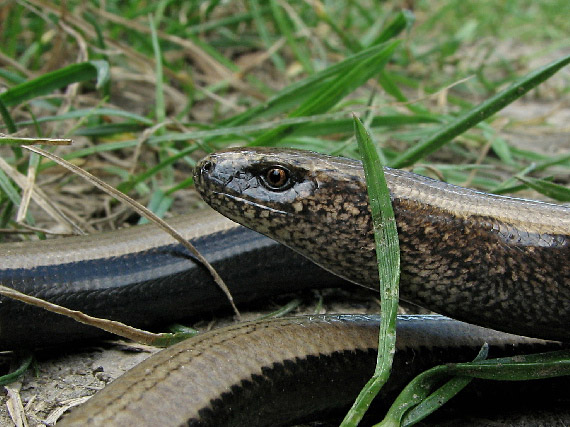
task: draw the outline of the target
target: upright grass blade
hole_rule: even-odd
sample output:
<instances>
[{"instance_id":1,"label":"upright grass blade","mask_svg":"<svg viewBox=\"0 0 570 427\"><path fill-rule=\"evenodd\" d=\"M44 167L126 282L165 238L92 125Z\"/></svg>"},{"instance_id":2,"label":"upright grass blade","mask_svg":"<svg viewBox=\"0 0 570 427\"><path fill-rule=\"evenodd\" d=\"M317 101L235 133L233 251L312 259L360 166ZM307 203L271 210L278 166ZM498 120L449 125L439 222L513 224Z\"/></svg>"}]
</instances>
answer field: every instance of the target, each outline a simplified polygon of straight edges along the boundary
<instances>
[{"instance_id":1,"label":"upright grass blade","mask_svg":"<svg viewBox=\"0 0 570 427\"><path fill-rule=\"evenodd\" d=\"M313 74L314 70L307 51L303 47L303 45L298 43L293 33L289 19L283 11L281 5L280 6L276 0L269 0L269 2L274 19L280 31L286 39L288 45L293 52L295 56L302 65L307 74Z\"/></svg>"},{"instance_id":2,"label":"upright grass blade","mask_svg":"<svg viewBox=\"0 0 570 427\"><path fill-rule=\"evenodd\" d=\"M155 19L151 16L149 16L149 24L151 31L151 37L155 61L156 84L155 91L155 111L157 123L163 123L165 119L166 115L163 84L163 70L162 57L159 40L157 36ZM163 130L158 128L157 132L160 134Z\"/></svg>"},{"instance_id":3,"label":"upright grass blade","mask_svg":"<svg viewBox=\"0 0 570 427\"><path fill-rule=\"evenodd\" d=\"M86 21L92 26L96 36L94 41L100 53L92 55L92 58L102 60L100 61L110 62L109 55L105 52L107 52L107 48L106 43L101 24L98 20L93 14L89 12L85 12L83 15ZM106 79L106 81L99 87L104 97L110 97L111 93L111 83L110 79Z\"/></svg>"},{"instance_id":4,"label":"upright grass blade","mask_svg":"<svg viewBox=\"0 0 570 427\"><path fill-rule=\"evenodd\" d=\"M328 25L331 29L339 38L342 42L346 48L352 52L357 52L362 50L362 45L359 40L358 40L350 34L349 35L338 21L336 16L332 16L328 13L324 7L320 7L316 8L316 12L319 19Z\"/></svg>"},{"instance_id":5,"label":"upright grass blade","mask_svg":"<svg viewBox=\"0 0 570 427\"><path fill-rule=\"evenodd\" d=\"M8 131L9 132L14 134L17 130L16 124L14 122L9 112L1 98L0 99L0 113Z\"/></svg>"},{"instance_id":6,"label":"upright grass blade","mask_svg":"<svg viewBox=\"0 0 570 427\"><path fill-rule=\"evenodd\" d=\"M259 36L263 43L266 49L270 50L269 49L272 44L267 26L264 20L258 0L249 0L248 2ZM277 52L274 52L271 54L271 58L275 66L279 71L284 72L286 68L285 62Z\"/></svg>"},{"instance_id":7,"label":"upright grass blade","mask_svg":"<svg viewBox=\"0 0 570 427\"><path fill-rule=\"evenodd\" d=\"M395 218L388 189L379 157L368 133L360 121L354 117L356 137L363 159L374 230L380 283L381 303L382 314L381 319L377 363L374 375L363 388L341 425L345 427L357 425L375 397L389 378L396 344L396 317L398 308L400 267L400 259L399 244Z\"/></svg>"},{"instance_id":8,"label":"upright grass blade","mask_svg":"<svg viewBox=\"0 0 570 427\"><path fill-rule=\"evenodd\" d=\"M471 109L445 126L443 126L435 133L425 140L420 142L396 158L392 164L393 167L399 168L411 165L418 160L437 150L452 139L489 117L550 77L562 68L570 63L570 54L545 66L533 71L515 82L505 89L486 101Z\"/></svg>"},{"instance_id":9,"label":"upright grass blade","mask_svg":"<svg viewBox=\"0 0 570 427\"><path fill-rule=\"evenodd\" d=\"M43 75L39 77L13 87L6 91L0 94L0 98L6 106L17 105L30 99L45 95L50 93L54 90L61 88L73 83L95 79L97 87L103 85L109 78L110 72L108 63L104 61L90 61L71 65Z\"/></svg>"}]
</instances>

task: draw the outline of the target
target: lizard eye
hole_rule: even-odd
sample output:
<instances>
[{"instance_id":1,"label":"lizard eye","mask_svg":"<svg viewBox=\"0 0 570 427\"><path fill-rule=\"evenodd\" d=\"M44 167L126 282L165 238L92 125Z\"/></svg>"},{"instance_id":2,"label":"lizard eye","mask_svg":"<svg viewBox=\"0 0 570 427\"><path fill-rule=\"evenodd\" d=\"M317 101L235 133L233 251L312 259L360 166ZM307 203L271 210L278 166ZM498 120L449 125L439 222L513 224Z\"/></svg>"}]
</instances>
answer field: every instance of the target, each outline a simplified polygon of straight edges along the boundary
<instances>
[{"instance_id":1,"label":"lizard eye","mask_svg":"<svg viewBox=\"0 0 570 427\"><path fill-rule=\"evenodd\" d=\"M274 166L267 169L262 175L262 180L264 185L268 188L272 190L285 190L291 187L293 183L288 170L282 167L278 166Z\"/></svg>"}]
</instances>

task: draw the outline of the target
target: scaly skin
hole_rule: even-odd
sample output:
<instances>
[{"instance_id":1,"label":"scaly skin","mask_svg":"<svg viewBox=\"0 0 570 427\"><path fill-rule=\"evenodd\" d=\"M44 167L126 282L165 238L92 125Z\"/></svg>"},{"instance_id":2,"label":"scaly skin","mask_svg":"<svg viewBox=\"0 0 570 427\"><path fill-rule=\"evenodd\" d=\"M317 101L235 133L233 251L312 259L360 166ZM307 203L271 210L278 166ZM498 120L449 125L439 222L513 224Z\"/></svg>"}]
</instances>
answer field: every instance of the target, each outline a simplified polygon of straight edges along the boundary
<instances>
[{"instance_id":1,"label":"scaly skin","mask_svg":"<svg viewBox=\"0 0 570 427\"><path fill-rule=\"evenodd\" d=\"M265 320L238 324L210 331L172 346L150 357L98 393L86 403L66 416L58 426L100 426L104 427L157 426L235 426L251 427L291 425L297 422L313 419L351 404L361 388L373 373L375 365L379 317L359 315L327 315ZM387 401L415 375L438 364L472 360L485 342L489 344L491 357L505 356L527 352L540 352L559 348L557 344L502 333L436 316L401 316L398 320L398 336L392 376L378 399ZM558 388L542 386L551 394ZM567 387L568 380L558 387ZM513 394L520 388L517 384Z\"/></svg>"},{"instance_id":2,"label":"scaly skin","mask_svg":"<svg viewBox=\"0 0 570 427\"><path fill-rule=\"evenodd\" d=\"M403 299L463 321L521 335L566 341L570 338L570 208L558 205L487 194L447 184L404 171L385 169L397 222L401 253L401 295ZM292 248L335 274L367 287L376 287L378 280L373 234L363 171L360 162L296 150L257 148L228 150L208 156L196 167L195 184L205 201L221 213ZM286 172L288 180L283 186L274 189L268 183L268 173L277 170Z\"/></svg>"}]
</instances>

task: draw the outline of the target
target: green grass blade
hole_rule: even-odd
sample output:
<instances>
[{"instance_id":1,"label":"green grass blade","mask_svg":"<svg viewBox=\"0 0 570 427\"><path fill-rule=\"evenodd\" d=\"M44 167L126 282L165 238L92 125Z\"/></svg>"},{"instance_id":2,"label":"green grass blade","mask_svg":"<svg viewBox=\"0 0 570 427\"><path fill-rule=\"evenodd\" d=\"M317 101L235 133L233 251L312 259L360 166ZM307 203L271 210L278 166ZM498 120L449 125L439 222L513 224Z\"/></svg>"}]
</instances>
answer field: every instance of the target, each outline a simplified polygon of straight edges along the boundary
<instances>
[{"instance_id":1,"label":"green grass blade","mask_svg":"<svg viewBox=\"0 0 570 427\"><path fill-rule=\"evenodd\" d=\"M437 384L441 384L441 381L447 376L447 367L443 365L437 366L416 376L402 391L398 396L390 408L385 418L375 426L388 427L399 426L407 413L426 399Z\"/></svg>"},{"instance_id":2,"label":"green grass blade","mask_svg":"<svg viewBox=\"0 0 570 427\"><path fill-rule=\"evenodd\" d=\"M186 34L193 35L197 35L201 33L204 33L210 30L227 28L235 26L236 24L245 23L247 24L253 17L254 22L256 18L251 1L249 5L250 12L238 13L216 19L212 18L211 20L202 22L185 28ZM268 8L264 6L259 9L260 16L259 19L263 19L263 13L265 13ZM257 27L256 28L261 38L261 30Z\"/></svg>"},{"instance_id":3,"label":"green grass blade","mask_svg":"<svg viewBox=\"0 0 570 427\"><path fill-rule=\"evenodd\" d=\"M9 133L15 133L17 130L16 124L14 122L5 104L0 97L0 115L1 115L4 122Z\"/></svg>"},{"instance_id":4,"label":"green grass blade","mask_svg":"<svg viewBox=\"0 0 570 427\"><path fill-rule=\"evenodd\" d=\"M153 126L154 122L148 118L132 112L122 110L107 108L94 108L92 109L79 109L71 111L58 115L39 117L34 120L19 121L15 124L18 126L22 126L37 123L44 123L81 118L87 116L101 116L118 117L132 120L134 121L149 126Z\"/></svg>"},{"instance_id":5,"label":"green grass blade","mask_svg":"<svg viewBox=\"0 0 570 427\"><path fill-rule=\"evenodd\" d=\"M392 208L390 195L378 154L369 134L359 120L355 117L355 132L359 148L362 154L375 236L376 250L379 272L382 316L381 317L377 363L374 375L368 382L360 393L351 409L343 421L341 425L346 427L357 425L375 397L390 376L396 340L396 318L398 307L399 294L400 260L399 243L394 213Z\"/></svg>"},{"instance_id":6,"label":"green grass blade","mask_svg":"<svg viewBox=\"0 0 570 427\"><path fill-rule=\"evenodd\" d=\"M432 394L405 415L401 423L402 426L411 426L422 420L434 412L439 409L453 397L467 386L472 380L472 378L460 377L455 377L445 383Z\"/></svg>"},{"instance_id":7,"label":"green grass blade","mask_svg":"<svg viewBox=\"0 0 570 427\"><path fill-rule=\"evenodd\" d=\"M20 365L16 370L8 374L4 375L0 377L0 386L4 386L13 382L20 378L27 371L33 360L33 354L29 354L25 356Z\"/></svg>"},{"instance_id":8,"label":"green grass blade","mask_svg":"<svg viewBox=\"0 0 570 427\"><path fill-rule=\"evenodd\" d=\"M155 114L157 123L163 123L165 119L166 113L163 85L163 76L162 57L159 40L158 39L156 30L155 21L150 15L149 17L149 23L151 31L151 37L155 62L156 83L155 92ZM163 129L158 129L157 132L160 133Z\"/></svg>"},{"instance_id":9,"label":"green grass blade","mask_svg":"<svg viewBox=\"0 0 570 427\"><path fill-rule=\"evenodd\" d=\"M150 137L148 142L154 144L170 141L181 141L205 139L210 139L215 137L235 135L235 138L242 140L250 136L258 135L263 131L279 126L292 125L288 136L295 136L300 135L305 136L328 135L353 131L353 124L351 119L338 118L339 113L326 113L317 115L289 118L278 121L231 127L212 128L212 129L178 133L167 133L163 135ZM373 118L370 127L395 127L407 125L427 123L439 123L440 121L437 116L426 114L424 115L395 115L377 116ZM344 117L345 113L340 113Z\"/></svg>"},{"instance_id":10,"label":"green grass blade","mask_svg":"<svg viewBox=\"0 0 570 427\"><path fill-rule=\"evenodd\" d=\"M229 118L220 122L219 125L228 126L236 126L253 119L257 119L274 116L290 109L303 102L317 91L321 90L333 77L343 75L351 70L359 64L385 51L387 45L378 45L362 51L349 57L338 63L324 69L296 83L289 85L264 103L255 107L251 108L245 112Z\"/></svg>"},{"instance_id":11,"label":"green grass blade","mask_svg":"<svg viewBox=\"0 0 570 427\"><path fill-rule=\"evenodd\" d=\"M570 375L570 350L562 350L552 352L510 357L467 363L461 363L448 365L450 374L468 376L475 378L495 380L517 381L521 381Z\"/></svg>"},{"instance_id":12,"label":"green grass blade","mask_svg":"<svg viewBox=\"0 0 570 427\"><path fill-rule=\"evenodd\" d=\"M10 179L3 170L0 170L0 188L8 198L15 206L19 206L21 202L21 199L17 189L15 188Z\"/></svg>"},{"instance_id":13,"label":"green grass blade","mask_svg":"<svg viewBox=\"0 0 570 427\"><path fill-rule=\"evenodd\" d=\"M317 14L319 19L327 24L331 29L339 38L347 49L351 52L358 52L362 50L362 46L360 42L353 37L348 33L345 30L338 22L335 16L328 14L325 8L317 8Z\"/></svg>"},{"instance_id":14,"label":"green grass blade","mask_svg":"<svg viewBox=\"0 0 570 427\"><path fill-rule=\"evenodd\" d=\"M305 136L317 136L324 135L345 134L353 131L353 119L329 119L325 113L319 123L319 116L315 116L299 129L291 132L290 136L301 134ZM386 127L395 128L407 125L431 123L439 123L440 119L433 115L426 114L422 115L393 115L373 116L368 128Z\"/></svg>"},{"instance_id":15,"label":"green grass blade","mask_svg":"<svg viewBox=\"0 0 570 427\"><path fill-rule=\"evenodd\" d=\"M410 165L422 158L435 151L455 137L459 135L492 115L550 77L562 68L570 63L570 54L564 57L538 69L533 71L512 84L507 88L479 105L463 114L445 126L443 126L434 134L425 140L420 142L400 155L393 163L393 167L399 168Z\"/></svg>"},{"instance_id":16,"label":"green grass blade","mask_svg":"<svg viewBox=\"0 0 570 427\"><path fill-rule=\"evenodd\" d=\"M91 126L85 127L78 129L71 134L75 135L95 137L101 137L131 133L136 133L144 131L147 128L144 125L135 123L111 123L109 124L104 124L97 126Z\"/></svg>"},{"instance_id":17,"label":"green grass blade","mask_svg":"<svg viewBox=\"0 0 570 427\"><path fill-rule=\"evenodd\" d=\"M562 202L570 202L570 189L565 186L541 179L520 176L516 178L523 182L529 187L555 200Z\"/></svg>"},{"instance_id":18,"label":"green grass blade","mask_svg":"<svg viewBox=\"0 0 570 427\"><path fill-rule=\"evenodd\" d=\"M159 163L146 171L135 177L131 177L131 179L120 184L117 188L120 192L127 193L130 191L137 185L153 177L159 172L180 159L186 156L199 149L199 145L192 145L177 153L166 157Z\"/></svg>"},{"instance_id":19,"label":"green grass blade","mask_svg":"<svg viewBox=\"0 0 570 427\"><path fill-rule=\"evenodd\" d=\"M273 43L270 37L269 32L261 11L258 0L249 0L248 2L250 10L253 15L254 21L259 35L266 49L269 50L269 49ZM285 62L277 52L271 53L271 58L275 66L280 72L284 72L286 68Z\"/></svg>"},{"instance_id":20,"label":"green grass blade","mask_svg":"<svg viewBox=\"0 0 570 427\"><path fill-rule=\"evenodd\" d=\"M380 44L398 36L402 31L410 29L415 21L415 17L412 11L408 10L401 10L396 16L386 27L370 45L375 45Z\"/></svg>"},{"instance_id":21,"label":"green grass blade","mask_svg":"<svg viewBox=\"0 0 570 427\"><path fill-rule=\"evenodd\" d=\"M363 84L376 73L387 63L398 43L397 41L388 44L376 55L371 58L361 62L345 74L329 84L323 87L321 91L315 94L308 99L289 115L289 117L298 117L316 114L327 111L335 105L343 98L355 89ZM247 145L254 146L273 145L289 133L294 129L294 125L289 125L285 126L280 126L267 132Z\"/></svg>"},{"instance_id":22,"label":"green grass blade","mask_svg":"<svg viewBox=\"0 0 570 427\"><path fill-rule=\"evenodd\" d=\"M541 158L538 163L534 164L534 163L528 166L516 175L516 177L513 177L490 189L490 192L496 193L498 194L506 192L515 184L517 179L533 171L544 170L551 166L558 165L562 165L567 164L570 160L570 153L566 154L562 154L557 156Z\"/></svg>"},{"instance_id":23,"label":"green grass blade","mask_svg":"<svg viewBox=\"0 0 570 427\"><path fill-rule=\"evenodd\" d=\"M93 28L95 32L96 37L95 41L96 45L100 52L91 56L92 60L95 59L107 62L110 62L110 59L106 52L107 52L107 48L106 43L101 24L95 16L89 12L85 12L84 15L85 21L89 23ZM109 98L111 94L111 82L108 77L101 86L97 86L101 89L101 91L104 97Z\"/></svg>"},{"instance_id":24,"label":"green grass blade","mask_svg":"<svg viewBox=\"0 0 570 427\"><path fill-rule=\"evenodd\" d=\"M452 378L442 385L429 395L415 407L404 405L407 409L401 423L404 426L408 426L413 425L422 420L440 408L469 384L473 378L459 376ZM482 347L478 355L475 357L474 362L487 359L489 347L486 343ZM440 380L436 379L430 386L431 389L438 384ZM414 400L416 399L408 394L408 399ZM412 392L415 394L417 389Z\"/></svg>"},{"instance_id":25,"label":"green grass blade","mask_svg":"<svg viewBox=\"0 0 570 427\"><path fill-rule=\"evenodd\" d=\"M290 23L288 16L285 15L281 7L276 0L270 0L269 2L274 19L279 29L287 41L288 45L293 52L295 56L300 63L307 74L313 74L314 70L308 52L297 41Z\"/></svg>"},{"instance_id":26,"label":"green grass blade","mask_svg":"<svg viewBox=\"0 0 570 427\"><path fill-rule=\"evenodd\" d=\"M0 98L6 106L16 105L31 99L48 94L55 90L78 82L96 79L98 88L109 79L109 64L104 61L90 61L71 65L43 75L39 77L13 87L6 91L0 94Z\"/></svg>"},{"instance_id":27,"label":"green grass blade","mask_svg":"<svg viewBox=\"0 0 570 427\"><path fill-rule=\"evenodd\" d=\"M384 90L392 96L398 101L404 103L406 108L413 113L417 115L426 114L428 113L428 110L424 107L410 103L408 103L408 99L399 88L393 80L391 75L386 70L382 70L379 74L378 81Z\"/></svg>"},{"instance_id":28,"label":"green grass blade","mask_svg":"<svg viewBox=\"0 0 570 427\"><path fill-rule=\"evenodd\" d=\"M420 374L406 386L392 405L385 418L378 426L411 425L419 421L440 407L464 387L473 378L492 380L513 381L549 378L559 376L570 375L570 350L565 350L493 359L485 359L486 351L484 347L473 362L442 365L433 368ZM441 386L441 381L450 376L457 376Z\"/></svg>"},{"instance_id":29,"label":"green grass blade","mask_svg":"<svg viewBox=\"0 0 570 427\"><path fill-rule=\"evenodd\" d=\"M6 82L14 84L20 84L26 82L25 78L22 77L3 68L0 68L0 78L4 79Z\"/></svg>"},{"instance_id":30,"label":"green grass blade","mask_svg":"<svg viewBox=\"0 0 570 427\"><path fill-rule=\"evenodd\" d=\"M171 206L174 200L173 198L167 195L159 189L154 191L147 206L147 208L158 216L163 218L165 214ZM144 217L141 217L137 224L144 224L149 223L148 219Z\"/></svg>"}]
</instances>

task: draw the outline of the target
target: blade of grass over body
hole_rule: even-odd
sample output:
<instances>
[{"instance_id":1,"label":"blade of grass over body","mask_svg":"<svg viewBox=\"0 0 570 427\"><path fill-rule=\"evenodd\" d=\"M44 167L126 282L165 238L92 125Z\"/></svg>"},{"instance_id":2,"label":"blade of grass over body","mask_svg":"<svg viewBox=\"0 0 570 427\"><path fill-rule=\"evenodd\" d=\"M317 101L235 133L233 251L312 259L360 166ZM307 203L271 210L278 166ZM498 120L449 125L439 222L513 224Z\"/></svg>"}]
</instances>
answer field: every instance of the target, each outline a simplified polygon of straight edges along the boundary
<instances>
[{"instance_id":1,"label":"blade of grass over body","mask_svg":"<svg viewBox=\"0 0 570 427\"><path fill-rule=\"evenodd\" d=\"M378 154L369 134L358 118L354 117L356 138L362 155L374 228L380 283L381 311L381 317L377 363L374 375L363 388L341 426L345 427L357 425L375 397L389 378L396 344L396 319L399 297L400 258L399 245L395 218L388 189Z\"/></svg>"},{"instance_id":2,"label":"blade of grass over body","mask_svg":"<svg viewBox=\"0 0 570 427\"><path fill-rule=\"evenodd\" d=\"M570 350L564 350L518 356L507 357L495 359L482 360L468 363L459 363L446 365L451 375L459 375L470 376L474 378L495 380L512 381L521 381L570 375Z\"/></svg>"},{"instance_id":3,"label":"blade of grass over body","mask_svg":"<svg viewBox=\"0 0 570 427\"><path fill-rule=\"evenodd\" d=\"M442 127L435 133L425 140L418 143L395 159L391 166L398 168L408 166L435 151L455 137L459 135L492 115L546 80L562 68L570 63L570 54L564 57L529 73L512 84L506 89L458 117L447 125Z\"/></svg>"}]
</instances>

